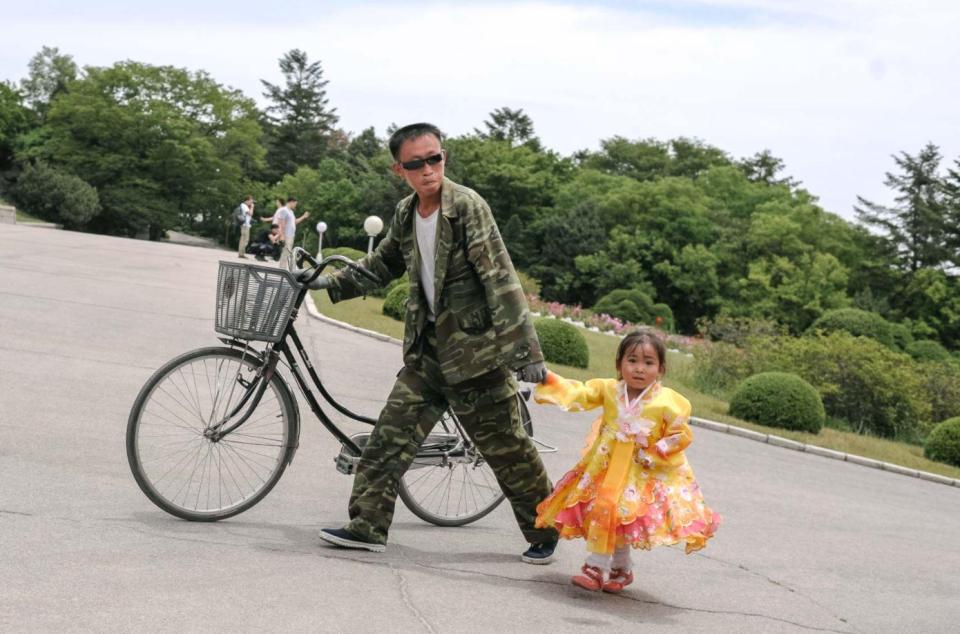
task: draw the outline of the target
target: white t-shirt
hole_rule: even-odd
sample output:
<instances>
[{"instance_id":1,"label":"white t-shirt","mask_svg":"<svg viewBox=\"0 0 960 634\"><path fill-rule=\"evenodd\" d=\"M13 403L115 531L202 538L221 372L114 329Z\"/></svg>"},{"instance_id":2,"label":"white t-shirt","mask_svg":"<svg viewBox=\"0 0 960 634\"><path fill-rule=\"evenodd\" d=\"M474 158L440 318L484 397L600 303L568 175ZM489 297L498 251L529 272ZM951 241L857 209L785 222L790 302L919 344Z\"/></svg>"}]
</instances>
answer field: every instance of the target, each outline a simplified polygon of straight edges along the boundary
<instances>
[{"instance_id":1,"label":"white t-shirt","mask_svg":"<svg viewBox=\"0 0 960 634\"><path fill-rule=\"evenodd\" d=\"M285 206L278 209L275 213L272 220L273 224L281 224L281 220L285 221L284 234L284 240L288 245L292 245L295 237L296 229L296 218L294 212Z\"/></svg>"},{"instance_id":2,"label":"white t-shirt","mask_svg":"<svg viewBox=\"0 0 960 634\"><path fill-rule=\"evenodd\" d=\"M437 221L440 214L438 209L425 218L416 212L415 230L420 256L420 280L427 303L428 309L428 319L434 322L436 317L435 306L435 269Z\"/></svg>"},{"instance_id":3,"label":"white t-shirt","mask_svg":"<svg viewBox=\"0 0 960 634\"><path fill-rule=\"evenodd\" d=\"M252 214L250 208L243 201L240 205L241 209L244 214L243 226L250 227L251 225Z\"/></svg>"}]
</instances>

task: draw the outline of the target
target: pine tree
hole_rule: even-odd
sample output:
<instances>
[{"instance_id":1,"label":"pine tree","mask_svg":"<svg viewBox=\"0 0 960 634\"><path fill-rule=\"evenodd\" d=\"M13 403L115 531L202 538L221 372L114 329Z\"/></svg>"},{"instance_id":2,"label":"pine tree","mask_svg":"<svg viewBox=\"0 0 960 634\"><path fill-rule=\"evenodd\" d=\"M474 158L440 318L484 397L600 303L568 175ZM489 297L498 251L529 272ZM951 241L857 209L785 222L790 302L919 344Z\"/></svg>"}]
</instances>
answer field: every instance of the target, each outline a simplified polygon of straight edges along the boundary
<instances>
[{"instance_id":1,"label":"pine tree","mask_svg":"<svg viewBox=\"0 0 960 634\"><path fill-rule=\"evenodd\" d=\"M950 258L950 253L945 243L948 206L945 183L939 174L941 155L938 147L929 142L915 157L903 152L893 158L900 170L898 174L887 172L884 184L896 192L896 206L888 207L866 200L858 195L859 205L854 207L859 220L866 225L879 229L886 241L894 247L902 269L911 273L923 268L941 268Z\"/></svg>"},{"instance_id":2,"label":"pine tree","mask_svg":"<svg viewBox=\"0 0 960 634\"><path fill-rule=\"evenodd\" d=\"M534 149L540 149L540 140L535 136L533 121L522 109L513 110L507 107L496 109L490 113L489 120L483 122L486 130L474 129L475 133L482 138L509 141L512 146L523 144L530 146Z\"/></svg>"},{"instance_id":3,"label":"pine tree","mask_svg":"<svg viewBox=\"0 0 960 634\"><path fill-rule=\"evenodd\" d=\"M268 177L275 182L285 174L292 173L300 166L315 166L328 154L338 118L335 108L329 108L325 87L329 82L323 79L323 72L320 61L309 63L306 52L294 48L279 59L279 65L285 80L284 85L277 85L261 80L266 90L264 94L272 103L265 111L266 144L268 149L267 159L270 173Z\"/></svg>"}]
</instances>

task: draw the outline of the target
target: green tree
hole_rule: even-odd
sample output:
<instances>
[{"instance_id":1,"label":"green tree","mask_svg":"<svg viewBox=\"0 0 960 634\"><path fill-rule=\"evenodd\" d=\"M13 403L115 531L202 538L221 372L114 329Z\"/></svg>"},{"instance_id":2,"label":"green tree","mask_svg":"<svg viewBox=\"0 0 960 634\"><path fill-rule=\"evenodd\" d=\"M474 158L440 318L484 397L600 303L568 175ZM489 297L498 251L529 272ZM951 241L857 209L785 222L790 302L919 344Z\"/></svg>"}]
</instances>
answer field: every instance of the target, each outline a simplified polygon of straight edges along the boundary
<instances>
[{"instance_id":1,"label":"green tree","mask_svg":"<svg viewBox=\"0 0 960 634\"><path fill-rule=\"evenodd\" d=\"M596 293L585 293L582 285L591 282L589 277L582 277L575 272L575 259L578 253L590 253L600 249L606 241L606 235L599 223L594 209L586 205L565 212L543 216L534 223L529 233L536 238L532 246L533 254L529 263L520 261L521 268L529 268L531 274L541 282L541 295L546 299L571 303L578 303L584 300L592 302Z\"/></svg>"},{"instance_id":2,"label":"green tree","mask_svg":"<svg viewBox=\"0 0 960 634\"><path fill-rule=\"evenodd\" d=\"M96 231L129 235L143 232L158 240L167 229L178 227L220 235L225 220L248 186L248 175L262 168L263 149L258 140L261 132L253 102L235 91L220 86L206 74L165 66L151 66L134 62L122 62L108 68L87 68L85 77L72 83L70 90L53 101L45 125L47 139L41 149L42 158L73 173L98 190L102 209L89 226Z\"/></svg>"},{"instance_id":3,"label":"green tree","mask_svg":"<svg viewBox=\"0 0 960 634\"><path fill-rule=\"evenodd\" d=\"M670 158L668 144L652 139L644 139L632 141L620 136L616 136L601 141L601 150L596 153L589 153L581 160L583 167L615 175L625 176L638 180L650 180L666 174Z\"/></svg>"},{"instance_id":4,"label":"green tree","mask_svg":"<svg viewBox=\"0 0 960 634\"><path fill-rule=\"evenodd\" d=\"M521 144L528 145L531 149L540 150L541 146L539 139L535 136L533 120L521 109L512 110L508 107L496 109L490 113L489 119L483 122L485 130L475 129L475 134L481 138L509 142L512 147Z\"/></svg>"},{"instance_id":5,"label":"green tree","mask_svg":"<svg viewBox=\"0 0 960 634\"><path fill-rule=\"evenodd\" d=\"M7 82L0 82L0 175L6 173L12 166L17 137L27 131L33 122L32 113L24 106L20 92Z\"/></svg>"},{"instance_id":6,"label":"green tree","mask_svg":"<svg viewBox=\"0 0 960 634\"><path fill-rule=\"evenodd\" d=\"M286 175L275 187L276 194L281 197L297 196L299 202L297 212L311 212L310 223L300 223L298 230L298 246L301 239L306 239L307 246L315 251L316 237L313 227L315 220L322 220L327 223L328 229L324 236L324 244L331 247L348 246L366 251L366 235L363 230L363 222L368 214L360 205L361 194L351 177L351 168L343 162L330 158L321 161L317 168L299 167L295 173Z\"/></svg>"},{"instance_id":7,"label":"green tree","mask_svg":"<svg viewBox=\"0 0 960 634\"><path fill-rule=\"evenodd\" d=\"M481 194L490 206L498 225L502 225L514 215L518 215L525 225L531 224L539 215L554 206L554 199L558 185L567 177L571 165L553 153L538 151L527 145L512 146L509 141L468 136L446 140L445 146L448 150L447 172L450 177Z\"/></svg>"},{"instance_id":8,"label":"green tree","mask_svg":"<svg viewBox=\"0 0 960 634\"><path fill-rule=\"evenodd\" d=\"M320 61L309 62L307 54L300 49L292 49L280 58L279 65L284 78L283 86L260 80L265 89L264 96L271 102L265 112L268 176L271 181L278 180L282 175L292 173L300 166L316 167L329 152L337 121L336 108L330 108L326 92L328 81L323 79L323 70Z\"/></svg>"},{"instance_id":9,"label":"green tree","mask_svg":"<svg viewBox=\"0 0 960 634\"><path fill-rule=\"evenodd\" d=\"M352 138L349 143L347 149L347 153L351 156L357 158L362 158L368 160L372 158L385 149L385 143L376 136L375 130L372 126L365 129L358 135Z\"/></svg>"},{"instance_id":10,"label":"green tree","mask_svg":"<svg viewBox=\"0 0 960 634\"><path fill-rule=\"evenodd\" d=\"M871 202L858 195L859 205L855 207L858 218L864 224L879 229L887 241L895 247L901 269L912 273L927 267L938 268L951 257L946 247L945 219L947 215L947 206L945 186L939 172L941 157L938 146L929 143L914 157L904 151L893 158L899 169L899 173L887 172L884 183L895 192L896 207L889 207Z\"/></svg>"},{"instance_id":11,"label":"green tree","mask_svg":"<svg viewBox=\"0 0 960 634\"><path fill-rule=\"evenodd\" d=\"M790 177L777 178L779 174L786 168L783 160L774 156L767 148L751 157L743 159L737 163L751 182L761 182L771 185L782 185L792 188L798 187L801 183Z\"/></svg>"},{"instance_id":12,"label":"green tree","mask_svg":"<svg viewBox=\"0 0 960 634\"><path fill-rule=\"evenodd\" d=\"M79 74L78 68L71 55L60 53L58 48L43 46L41 50L32 57L28 65L28 76L21 83L21 89L25 96L26 101L34 111L41 115L45 115L55 97L66 91L69 83L78 78Z\"/></svg>"}]
</instances>

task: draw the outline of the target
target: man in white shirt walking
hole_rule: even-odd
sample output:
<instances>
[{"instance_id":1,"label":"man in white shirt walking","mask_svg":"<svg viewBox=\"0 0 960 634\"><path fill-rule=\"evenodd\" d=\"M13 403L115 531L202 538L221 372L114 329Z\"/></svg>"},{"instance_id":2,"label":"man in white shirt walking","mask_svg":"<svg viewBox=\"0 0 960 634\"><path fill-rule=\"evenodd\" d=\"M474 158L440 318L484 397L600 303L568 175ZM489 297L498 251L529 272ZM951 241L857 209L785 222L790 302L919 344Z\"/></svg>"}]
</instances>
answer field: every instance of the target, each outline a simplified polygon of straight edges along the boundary
<instances>
[{"instance_id":1,"label":"man in white shirt walking","mask_svg":"<svg viewBox=\"0 0 960 634\"><path fill-rule=\"evenodd\" d=\"M298 217L295 216L295 210L299 201L294 197L289 197L285 205L277 210L273 218L273 223L279 225L281 234L284 241L283 248L279 264L281 268L289 268L292 258L292 250L295 244L296 226L310 216L308 211Z\"/></svg>"},{"instance_id":2,"label":"man in white shirt walking","mask_svg":"<svg viewBox=\"0 0 960 634\"><path fill-rule=\"evenodd\" d=\"M245 251L250 239L250 230L252 222L254 203L252 196L247 196L245 200L240 204L240 210L243 215L243 219L240 223L240 237L238 249L238 258L246 258Z\"/></svg>"}]
</instances>

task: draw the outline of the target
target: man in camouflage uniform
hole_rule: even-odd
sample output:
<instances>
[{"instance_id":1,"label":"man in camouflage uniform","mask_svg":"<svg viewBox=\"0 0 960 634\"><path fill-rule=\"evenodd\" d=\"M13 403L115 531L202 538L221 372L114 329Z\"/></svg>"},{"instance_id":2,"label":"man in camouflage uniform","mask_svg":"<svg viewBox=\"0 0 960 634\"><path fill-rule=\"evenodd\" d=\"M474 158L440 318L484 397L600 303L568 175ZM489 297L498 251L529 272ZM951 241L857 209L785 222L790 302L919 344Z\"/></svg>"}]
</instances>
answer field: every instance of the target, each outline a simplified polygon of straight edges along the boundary
<instances>
[{"instance_id":1,"label":"man in camouflage uniform","mask_svg":"<svg viewBox=\"0 0 960 634\"><path fill-rule=\"evenodd\" d=\"M521 286L488 205L477 193L446 178L440 130L429 124L414 124L395 131L389 143L396 162L393 168L415 191L399 203L384 240L359 263L379 276L382 284L409 272L410 293L406 308L403 350L404 364L360 459L348 509L350 521L343 529L322 529L320 538L337 546L381 552L385 549L400 480L424 439L449 404L493 470L513 510L524 537L531 545L521 558L528 563L549 563L557 541L556 530L535 528L536 504L551 492L549 479L535 447L522 429L516 395L518 388L514 372L523 380L539 383L545 376L543 358ZM316 281L313 286L327 289L333 302L355 297L374 287L372 283L348 269Z\"/></svg>"}]
</instances>

